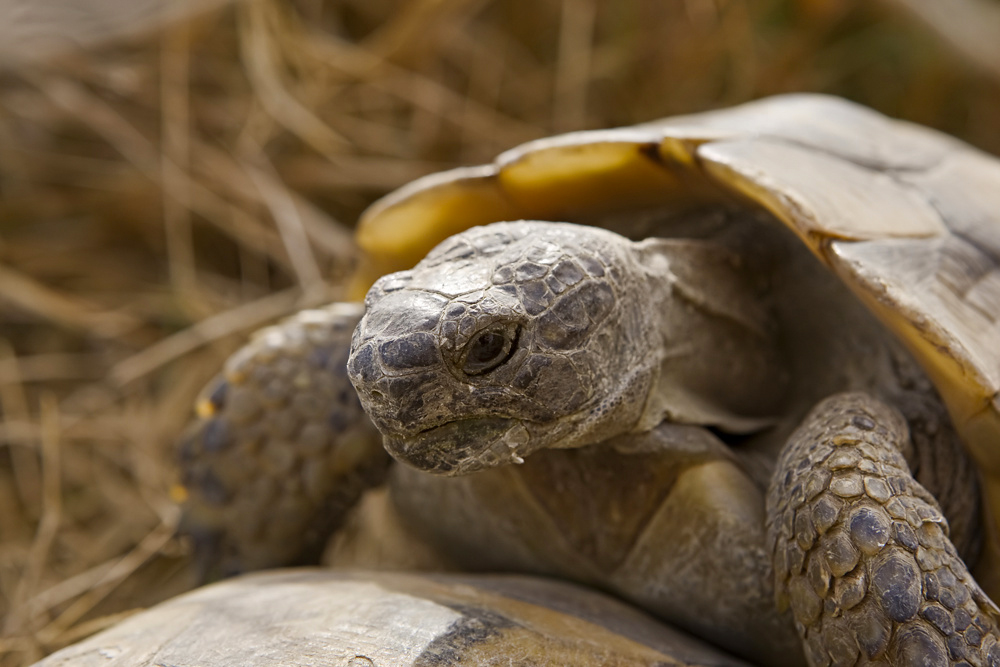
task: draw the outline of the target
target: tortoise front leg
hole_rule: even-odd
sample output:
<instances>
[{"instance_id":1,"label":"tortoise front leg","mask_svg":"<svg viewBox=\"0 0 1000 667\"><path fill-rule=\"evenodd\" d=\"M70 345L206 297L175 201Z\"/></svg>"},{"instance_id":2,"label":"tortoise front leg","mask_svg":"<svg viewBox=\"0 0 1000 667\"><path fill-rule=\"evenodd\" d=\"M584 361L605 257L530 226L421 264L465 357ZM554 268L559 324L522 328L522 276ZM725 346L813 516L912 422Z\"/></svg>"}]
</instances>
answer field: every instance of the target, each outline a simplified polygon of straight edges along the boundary
<instances>
[{"instance_id":1,"label":"tortoise front leg","mask_svg":"<svg viewBox=\"0 0 1000 667\"><path fill-rule=\"evenodd\" d=\"M345 370L352 335L363 310L361 304L341 303L301 313L261 332L227 361L223 373L205 389L197 405L199 419L191 425L178 448L185 530L193 537L196 559L204 579L269 567L317 561L328 536L364 491L381 481L389 459L381 444L381 437L363 411Z\"/></svg>"},{"instance_id":2,"label":"tortoise front leg","mask_svg":"<svg viewBox=\"0 0 1000 667\"><path fill-rule=\"evenodd\" d=\"M914 479L901 452L909 439L906 422L896 410L864 394L839 394L819 404L790 439L779 458L767 499L769 549L773 555L778 608L791 607L807 658L812 666L868 664L913 665L1000 665L998 610L976 583L949 538L947 522L932 495Z\"/></svg>"}]
</instances>

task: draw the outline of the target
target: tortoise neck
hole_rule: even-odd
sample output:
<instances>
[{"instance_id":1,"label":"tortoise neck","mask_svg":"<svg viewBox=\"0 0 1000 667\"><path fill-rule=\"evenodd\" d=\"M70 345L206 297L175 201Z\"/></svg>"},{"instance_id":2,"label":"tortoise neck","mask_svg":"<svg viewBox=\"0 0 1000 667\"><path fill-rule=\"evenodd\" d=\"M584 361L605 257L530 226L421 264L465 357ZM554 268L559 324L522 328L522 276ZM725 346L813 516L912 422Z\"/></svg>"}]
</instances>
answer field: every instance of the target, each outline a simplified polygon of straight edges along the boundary
<instances>
[{"instance_id":1,"label":"tortoise neck","mask_svg":"<svg viewBox=\"0 0 1000 667\"><path fill-rule=\"evenodd\" d=\"M645 307L654 375L650 394L639 422L639 430L647 430L664 420L715 427L730 433L748 433L773 423L786 392L789 376L779 343L778 328L755 285L755 277L742 268L738 257L732 251L709 241L666 239L648 239L635 245L639 260L645 271L646 288L643 298L654 301Z\"/></svg>"}]
</instances>

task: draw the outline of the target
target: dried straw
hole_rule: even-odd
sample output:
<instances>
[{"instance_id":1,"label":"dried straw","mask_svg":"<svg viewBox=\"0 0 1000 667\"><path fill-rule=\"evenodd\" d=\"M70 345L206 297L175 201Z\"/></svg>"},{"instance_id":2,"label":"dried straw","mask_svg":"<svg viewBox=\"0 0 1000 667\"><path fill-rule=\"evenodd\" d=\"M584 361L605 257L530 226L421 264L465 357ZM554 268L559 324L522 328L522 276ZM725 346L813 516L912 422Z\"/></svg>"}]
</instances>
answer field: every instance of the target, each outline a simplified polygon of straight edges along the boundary
<instances>
[{"instance_id":1,"label":"dried straw","mask_svg":"<svg viewBox=\"0 0 1000 667\"><path fill-rule=\"evenodd\" d=\"M816 90L846 95L886 111L959 134L989 150L1000 151L1000 75L986 46L973 55L892 12L905 3L919 16L921 2L842 0L531 0L247 0L149 31L163 20L158 1L86 0L96 17L102 7L147 29L109 45L60 57L54 47L66 41L100 44L113 31L60 10L83 7L82 0L0 0L0 91L0 667L22 665L191 585L187 545L175 535L178 517L170 497L173 441L189 418L194 395L251 330L300 307L336 298L355 258L349 225L372 199L426 172L487 159L500 150L547 133L644 121L674 113L686 113L789 90ZM63 36L45 43L51 57L41 60L28 33L53 28Z\"/></svg>"}]
</instances>

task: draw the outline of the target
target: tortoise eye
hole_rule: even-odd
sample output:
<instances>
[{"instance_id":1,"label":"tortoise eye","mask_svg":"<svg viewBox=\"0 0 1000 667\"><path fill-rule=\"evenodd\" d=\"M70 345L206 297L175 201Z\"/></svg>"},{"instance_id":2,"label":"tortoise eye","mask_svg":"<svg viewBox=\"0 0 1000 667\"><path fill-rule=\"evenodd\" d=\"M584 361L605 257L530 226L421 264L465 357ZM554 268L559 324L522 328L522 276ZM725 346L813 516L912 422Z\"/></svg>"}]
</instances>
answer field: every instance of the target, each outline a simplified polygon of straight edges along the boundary
<instances>
[{"instance_id":1,"label":"tortoise eye","mask_svg":"<svg viewBox=\"0 0 1000 667\"><path fill-rule=\"evenodd\" d=\"M510 358L514 351L514 337L501 330L487 330L476 335L468 345L463 368L464 373L471 376L484 374L498 367Z\"/></svg>"}]
</instances>

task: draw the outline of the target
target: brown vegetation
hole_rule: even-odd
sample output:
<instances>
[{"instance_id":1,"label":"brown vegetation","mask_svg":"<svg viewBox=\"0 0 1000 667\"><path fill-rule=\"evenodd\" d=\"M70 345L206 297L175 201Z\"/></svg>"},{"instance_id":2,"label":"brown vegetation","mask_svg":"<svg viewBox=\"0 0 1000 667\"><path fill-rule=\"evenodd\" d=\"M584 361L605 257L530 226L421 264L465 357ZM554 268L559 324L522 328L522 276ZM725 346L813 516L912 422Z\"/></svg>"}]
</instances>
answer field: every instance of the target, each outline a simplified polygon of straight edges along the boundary
<instances>
[{"instance_id":1,"label":"brown vegetation","mask_svg":"<svg viewBox=\"0 0 1000 667\"><path fill-rule=\"evenodd\" d=\"M0 76L0 666L21 665L190 585L184 542L175 536L179 516L172 499L172 443L187 420L195 394L252 329L304 306L334 299L354 257L349 226L375 197L427 172L488 159L504 148L553 132L630 123L726 105L783 91L812 90L842 94L890 113L944 129L1000 153L1000 66L966 40L953 56L947 42L893 11L903 0L881 4L857 0L345 0L251 0L84 53L7 63Z\"/></svg>"}]
</instances>

